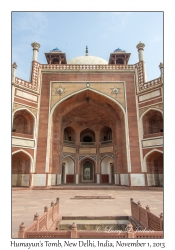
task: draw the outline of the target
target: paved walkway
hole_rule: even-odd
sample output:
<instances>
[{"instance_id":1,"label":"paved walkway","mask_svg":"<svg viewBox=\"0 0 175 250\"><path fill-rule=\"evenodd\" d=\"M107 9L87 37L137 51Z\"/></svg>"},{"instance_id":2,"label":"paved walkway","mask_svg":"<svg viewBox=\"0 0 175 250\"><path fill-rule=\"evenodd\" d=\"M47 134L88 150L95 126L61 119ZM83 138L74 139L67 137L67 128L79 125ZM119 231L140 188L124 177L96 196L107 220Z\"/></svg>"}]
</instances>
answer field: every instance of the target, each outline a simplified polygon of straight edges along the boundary
<instances>
[{"instance_id":1,"label":"paved walkway","mask_svg":"<svg viewBox=\"0 0 175 250\"><path fill-rule=\"evenodd\" d=\"M33 222L33 217L36 212L40 215L44 213L44 206L49 206L52 201L56 202L56 197L60 197L60 215L63 216L131 216L130 205L130 198L133 198L135 202L140 201L143 207L149 206L152 212L158 216L163 210L163 191L145 190L110 190L105 190L20 190L12 191L12 238L17 238L19 226L24 221L25 226L29 226ZM116 199L70 199L75 196L110 196Z\"/></svg>"}]
</instances>

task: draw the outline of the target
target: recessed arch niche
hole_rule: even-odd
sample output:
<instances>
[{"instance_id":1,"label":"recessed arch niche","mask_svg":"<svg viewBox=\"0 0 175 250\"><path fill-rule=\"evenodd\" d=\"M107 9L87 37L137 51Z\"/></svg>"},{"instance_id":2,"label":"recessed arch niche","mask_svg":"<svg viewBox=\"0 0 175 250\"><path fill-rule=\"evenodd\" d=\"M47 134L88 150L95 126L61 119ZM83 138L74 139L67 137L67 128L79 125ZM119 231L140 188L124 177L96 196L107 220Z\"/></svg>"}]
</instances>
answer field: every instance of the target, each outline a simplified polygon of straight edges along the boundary
<instances>
[{"instance_id":1,"label":"recessed arch niche","mask_svg":"<svg viewBox=\"0 0 175 250\"><path fill-rule=\"evenodd\" d=\"M71 150L71 153L79 154L80 148L84 146L79 143L83 140L83 136L91 136L91 139L85 138L85 140L92 140L90 147L96 147L96 143L99 143L100 139L100 132L104 127L108 128L107 135L109 136L111 130L112 132L112 139L113 143L117 149L116 153L117 163L114 171L116 171L124 173L128 171L127 163L126 142L125 119L124 112L122 108L115 102L105 96L90 90L91 89L87 89L68 98L62 102L57 105L54 109L52 117L52 125L50 143L50 150L51 154L50 161L50 169L52 173L61 173L62 165L62 155L58 152L63 152L63 150ZM75 143L71 149L67 149L64 145L63 134L65 127L70 127L74 129L76 137ZM95 149L91 152L96 155L100 153ZM76 173L80 174L78 168Z\"/></svg>"}]
</instances>

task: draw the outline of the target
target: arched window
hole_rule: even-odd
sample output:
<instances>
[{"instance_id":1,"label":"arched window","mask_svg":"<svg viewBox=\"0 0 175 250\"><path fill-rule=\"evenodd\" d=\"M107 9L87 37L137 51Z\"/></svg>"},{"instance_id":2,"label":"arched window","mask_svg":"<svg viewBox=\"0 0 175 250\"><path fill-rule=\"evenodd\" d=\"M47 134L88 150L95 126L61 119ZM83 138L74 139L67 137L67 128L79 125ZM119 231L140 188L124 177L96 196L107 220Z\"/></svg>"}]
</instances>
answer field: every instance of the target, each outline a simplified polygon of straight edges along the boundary
<instances>
[{"instance_id":1,"label":"arched window","mask_svg":"<svg viewBox=\"0 0 175 250\"><path fill-rule=\"evenodd\" d=\"M156 151L151 152L146 158L146 163L148 179L148 186L163 186L163 153L159 152L155 150Z\"/></svg>"},{"instance_id":2,"label":"arched window","mask_svg":"<svg viewBox=\"0 0 175 250\"><path fill-rule=\"evenodd\" d=\"M116 64L124 64L124 62L122 58L118 58L116 61Z\"/></svg>"},{"instance_id":3,"label":"arched window","mask_svg":"<svg viewBox=\"0 0 175 250\"><path fill-rule=\"evenodd\" d=\"M34 125L34 117L26 110L18 110L20 111L16 111L14 115L13 124L12 132L16 133L23 134L33 135Z\"/></svg>"},{"instance_id":4,"label":"arched window","mask_svg":"<svg viewBox=\"0 0 175 250\"><path fill-rule=\"evenodd\" d=\"M80 141L88 144L89 143L95 142L95 135L94 131L88 128L84 130L80 133Z\"/></svg>"},{"instance_id":5,"label":"arched window","mask_svg":"<svg viewBox=\"0 0 175 250\"><path fill-rule=\"evenodd\" d=\"M66 141L70 141L75 142L75 131L72 127L68 126L70 127L66 127L64 130L64 140Z\"/></svg>"},{"instance_id":6,"label":"arched window","mask_svg":"<svg viewBox=\"0 0 175 250\"><path fill-rule=\"evenodd\" d=\"M103 142L108 141L112 141L112 131L110 127L106 126L102 128L100 132L100 141Z\"/></svg>"},{"instance_id":7,"label":"arched window","mask_svg":"<svg viewBox=\"0 0 175 250\"><path fill-rule=\"evenodd\" d=\"M145 114L142 119L143 123L143 133L144 135L158 133L163 132L163 120L162 113L156 110L150 110L146 113Z\"/></svg>"},{"instance_id":8,"label":"arched window","mask_svg":"<svg viewBox=\"0 0 175 250\"><path fill-rule=\"evenodd\" d=\"M58 58L53 58L52 64L59 64L59 62Z\"/></svg>"}]
</instances>

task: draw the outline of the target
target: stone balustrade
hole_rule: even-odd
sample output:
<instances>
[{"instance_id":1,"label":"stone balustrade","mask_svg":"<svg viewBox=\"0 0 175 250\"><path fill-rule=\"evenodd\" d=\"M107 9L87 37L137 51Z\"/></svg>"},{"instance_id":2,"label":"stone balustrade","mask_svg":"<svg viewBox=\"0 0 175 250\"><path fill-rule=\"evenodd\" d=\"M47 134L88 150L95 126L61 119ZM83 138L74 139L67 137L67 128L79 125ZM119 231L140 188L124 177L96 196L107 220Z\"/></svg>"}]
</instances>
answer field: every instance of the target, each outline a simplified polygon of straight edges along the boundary
<instances>
[{"instance_id":1,"label":"stone balustrade","mask_svg":"<svg viewBox=\"0 0 175 250\"><path fill-rule=\"evenodd\" d=\"M34 220L32 224L28 227L26 229L24 223L21 223L20 227L19 225L18 238L31 238L29 237L27 236L31 234L33 236L32 238L37 238L38 232L45 231L49 230L52 225L59 215L59 197L58 199L57 197L55 205L53 201L51 202L51 206L50 208L46 207L48 206L44 207L44 214L39 217L40 216L36 213L34 216Z\"/></svg>"},{"instance_id":2,"label":"stone balustrade","mask_svg":"<svg viewBox=\"0 0 175 250\"><path fill-rule=\"evenodd\" d=\"M160 217L160 218L155 215L152 213L151 212L149 206L147 205L145 209L142 206L139 200L138 203L135 203L132 198L130 199L131 205L131 216L139 223L145 228L149 230L158 231L163 231L163 215L161 212Z\"/></svg>"},{"instance_id":3,"label":"stone balustrade","mask_svg":"<svg viewBox=\"0 0 175 250\"><path fill-rule=\"evenodd\" d=\"M148 82L144 83L140 88L140 90L144 90L149 88L156 87L162 84L160 76L159 78L157 78Z\"/></svg>"}]
</instances>

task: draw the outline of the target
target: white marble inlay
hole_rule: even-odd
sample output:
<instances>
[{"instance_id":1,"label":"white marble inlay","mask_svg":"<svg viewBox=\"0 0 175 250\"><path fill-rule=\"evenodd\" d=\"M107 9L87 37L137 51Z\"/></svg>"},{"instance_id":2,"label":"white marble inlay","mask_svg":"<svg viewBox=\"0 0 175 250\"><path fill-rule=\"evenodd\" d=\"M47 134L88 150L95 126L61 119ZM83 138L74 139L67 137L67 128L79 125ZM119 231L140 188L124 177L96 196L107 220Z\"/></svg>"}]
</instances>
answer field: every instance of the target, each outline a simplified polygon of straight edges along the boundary
<instances>
[{"instance_id":1,"label":"white marble inlay","mask_svg":"<svg viewBox=\"0 0 175 250\"><path fill-rule=\"evenodd\" d=\"M163 145L163 136L162 138L152 139L146 140L142 140L142 146L145 147L149 147L154 146Z\"/></svg>"},{"instance_id":2,"label":"white marble inlay","mask_svg":"<svg viewBox=\"0 0 175 250\"><path fill-rule=\"evenodd\" d=\"M26 139L21 139L12 137L12 145L17 146L33 147L35 146L35 141L34 140Z\"/></svg>"},{"instance_id":3,"label":"white marble inlay","mask_svg":"<svg viewBox=\"0 0 175 250\"><path fill-rule=\"evenodd\" d=\"M61 183L61 174L58 174L57 177L57 185L60 185Z\"/></svg>"},{"instance_id":4,"label":"white marble inlay","mask_svg":"<svg viewBox=\"0 0 175 250\"><path fill-rule=\"evenodd\" d=\"M144 174L132 174L130 175L131 181L131 186L145 186L145 181Z\"/></svg>"},{"instance_id":5,"label":"white marble inlay","mask_svg":"<svg viewBox=\"0 0 175 250\"><path fill-rule=\"evenodd\" d=\"M12 186L29 186L29 174L12 174Z\"/></svg>"},{"instance_id":6,"label":"white marble inlay","mask_svg":"<svg viewBox=\"0 0 175 250\"><path fill-rule=\"evenodd\" d=\"M46 186L46 174L33 174L32 182L32 186Z\"/></svg>"},{"instance_id":7,"label":"white marble inlay","mask_svg":"<svg viewBox=\"0 0 175 250\"><path fill-rule=\"evenodd\" d=\"M16 91L16 95L30 100L37 102L37 96L31 94L18 90Z\"/></svg>"},{"instance_id":8,"label":"white marble inlay","mask_svg":"<svg viewBox=\"0 0 175 250\"><path fill-rule=\"evenodd\" d=\"M139 97L139 101L143 101L149 99L159 96L160 96L160 90L156 90L156 91L151 92L147 94L140 96Z\"/></svg>"},{"instance_id":9,"label":"white marble inlay","mask_svg":"<svg viewBox=\"0 0 175 250\"><path fill-rule=\"evenodd\" d=\"M48 174L48 186L56 185L56 174Z\"/></svg>"},{"instance_id":10,"label":"white marble inlay","mask_svg":"<svg viewBox=\"0 0 175 250\"><path fill-rule=\"evenodd\" d=\"M125 185L129 186L128 174L120 174L121 185Z\"/></svg>"},{"instance_id":11,"label":"white marble inlay","mask_svg":"<svg viewBox=\"0 0 175 250\"><path fill-rule=\"evenodd\" d=\"M119 185L119 174L115 174L115 184Z\"/></svg>"}]
</instances>

